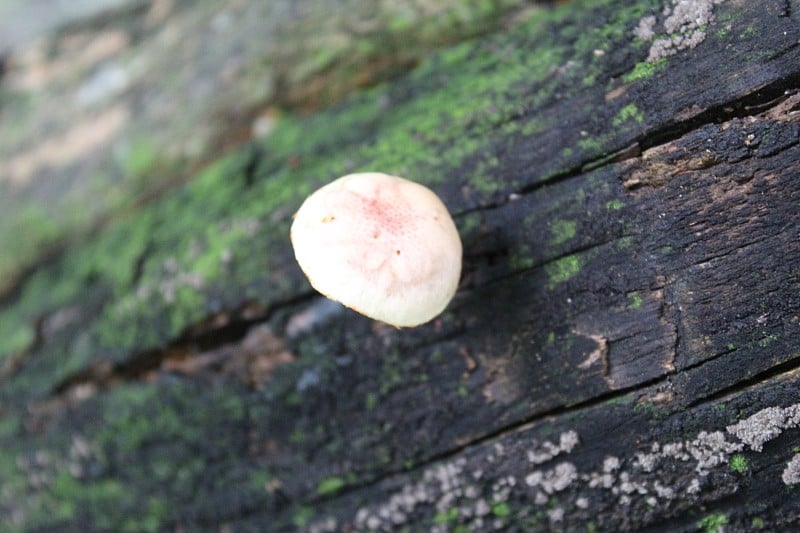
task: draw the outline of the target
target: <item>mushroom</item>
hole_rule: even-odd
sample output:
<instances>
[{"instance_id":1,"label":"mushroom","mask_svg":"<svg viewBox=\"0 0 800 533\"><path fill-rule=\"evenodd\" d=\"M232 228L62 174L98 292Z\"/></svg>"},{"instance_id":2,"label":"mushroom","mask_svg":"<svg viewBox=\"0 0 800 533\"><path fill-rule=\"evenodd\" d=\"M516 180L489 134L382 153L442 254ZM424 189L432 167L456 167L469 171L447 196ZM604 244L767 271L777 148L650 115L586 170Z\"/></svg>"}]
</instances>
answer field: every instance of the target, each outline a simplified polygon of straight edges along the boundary
<instances>
[{"instance_id":1,"label":"mushroom","mask_svg":"<svg viewBox=\"0 0 800 533\"><path fill-rule=\"evenodd\" d=\"M322 294L364 315L397 327L411 327L427 322L442 312L454 295L460 278L462 255L462 245L455 225L444 204L430 189L406 179L381 173L370 172L347 175L324 186L308 197L295 214L290 234L296 259L313 287Z\"/></svg>"}]
</instances>

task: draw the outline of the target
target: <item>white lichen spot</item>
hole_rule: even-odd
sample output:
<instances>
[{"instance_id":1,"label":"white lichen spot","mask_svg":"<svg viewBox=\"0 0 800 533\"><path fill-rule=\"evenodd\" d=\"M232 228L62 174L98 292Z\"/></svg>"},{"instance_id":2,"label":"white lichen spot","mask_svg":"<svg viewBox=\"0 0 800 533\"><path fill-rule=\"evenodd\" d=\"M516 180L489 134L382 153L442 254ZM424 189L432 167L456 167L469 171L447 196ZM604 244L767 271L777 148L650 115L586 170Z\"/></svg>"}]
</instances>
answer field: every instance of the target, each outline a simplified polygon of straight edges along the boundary
<instances>
[{"instance_id":1,"label":"white lichen spot","mask_svg":"<svg viewBox=\"0 0 800 533\"><path fill-rule=\"evenodd\" d=\"M560 435L558 445L550 441L545 441L541 444L534 442L533 448L527 451L526 456L529 462L535 464L541 464L548 461L561 454L571 452L579 442L578 434L574 431L567 431Z\"/></svg>"},{"instance_id":2,"label":"white lichen spot","mask_svg":"<svg viewBox=\"0 0 800 533\"><path fill-rule=\"evenodd\" d=\"M315 328L330 321L335 316L342 313L345 308L339 303L326 298L317 298L308 306L301 311L291 316L288 321L285 330L288 337L292 339L309 332Z\"/></svg>"},{"instance_id":3,"label":"white lichen spot","mask_svg":"<svg viewBox=\"0 0 800 533\"><path fill-rule=\"evenodd\" d=\"M786 466L782 474L782 480L787 485L792 485L800 483L800 454L795 454Z\"/></svg>"},{"instance_id":4,"label":"white lichen spot","mask_svg":"<svg viewBox=\"0 0 800 533\"><path fill-rule=\"evenodd\" d=\"M506 501L508 499L511 492L516 483L516 479L512 476L508 476L499 479L492 485L492 497L493 501L498 502Z\"/></svg>"},{"instance_id":5,"label":"white lichen spot","mask_svg":"<svg viewBox=\"0 0 800 533\"><path fill-rule=\"evenodd\" d=\"M619 458L612 456L607 456L603 462L603 473L610 473L616 470L620 467L620 462Z\"/></svg>"},{"instance_id":6,"label":"white lichen spot","mask_svg":"<svg viewBox=\"0 0 800 533\"><path fill-rule=\"evenodd\" d=\"M475 507L475 514L480 517L488 515L491 511L490 507L486 500L481 498L476 502Z\"/></svg>"},{"instance_id":7,"label":"white lichen spot","mask_svg":"<svg viewBox=\"0 0 800 533\"><path fill-rule=\"evenodd\" d=\"M310 533L332 533L338 530L336 521L333 517L329 517L322 520L308 525L307 530Z\"/></svg>"},{"instance_id":8,"label":"white lichen spot","mask_svg":"<svg viewBox=\"0 0 800 533\"><path fill-rule=\"evenodd\" d=\"M743 420L726 428L729 433L733 434L753 450L760 452L766 442L779 436L784 430L798 427L800 423L800 404L795 404L785 408L779 407L772 407L766 408Z\"/></svg>"},{"instance_id":9,"label":"white lichen spot","mask_svg":"<svg viewBox=\"0 0 800 533\"><path fill-rule=\"evenodd\" d=\"M657 21L655 16L649 15L642 18L633 32L636 37L645 41L652 41L647 61L653 62L675 54L679 51L694 48L705 40L706 34L705 30L706 26L714 21L713 7L725 0L671 0L671 4L666 6L662 12L663 22L660 31L656 31Z\"/></svg>"},{"instance_id":10,"label":"white lichen spot","mask_svg":"<svg viewBox=\"0 0 800 533\"><path fill-rule=\"evenodd\" d=\"M726 463L729 455L742 449L742 445L737 443L731 443L725 440L725 436L721 431L711 432L702 431L694 440L689 442L686 447L687 452L694 458L697 463L694 470L701 475L707 475L708 471L713 468Z\"/></svg>"},{"instance_id":11,"label":"white lichen spot","mask_svg":"<svg viewBox=\"0 0 800 533\"><path fill-rule=\"evenodd\" d=\"M620 494L620 493L629 495L634 493L642 495L649 493L646 487L643 483L631 479L631 472L624 471L620 473L619 479L620 483L612 489L612 493L616 494Z\"/></svg>"},{"instance_id":12,"label":"white lichen spot","mask_svg":"<svg viewBox=\"0 0 800 533\"><path fill-rule=\"evenodd\" d=\"M639 468L645 472L652 472L655 466L657 459L657 453L651 453L637 452L634 456L633 466Z\"/></svg>"},{"instance_id":13,"label":"white lichen spot","mask_svg":"<svg viewBox=\"0 0 800 533\"><path fill-rule=\"evenodd\" d=\"M670 500L674 498L675 494L675 489L662 485L658 480L653 483L653 487L658 497L663 499Z\"/></svg>"},{"instance_id":14,"label":"white lichen spot","mask_svg":"<svg viewBox=\"0 0 800 533\"><path fill-rule=\"evenodd\" d=\"M638 38L644 41L651 41L655 34L653 30L656 20L655 16L649 15L651 16L646 16L641 19L636 29L634 29L634 35Z\"/></svg>"},{"instance_id":15,"label":"white lichen spot","mask_svg":"<svg viewBox=\"0 0 800 533\"><path fill-rule=\"evenodd\" d=\"M472 485L470 479L474 473L465 473L467 461L463 457L458 460L441 463L424 470L419 481L404 485L401 490L391 495L387 501L377 505L360 508L355 514L353 522L353 530L358 531L373 530L382 531L394 530L408 522L415 511L421 506L433 509L437 513L450 513L455 508L460 519L473 525L480 516L491 514L491 507L481 495L479 487ZM500 481L498 486L513 487L515 481L512 476L506 476ZM438 529L446 531L446 527Z\"/></svg>"},{"instance_id":16,"label":"white lichen spot","mask_svg":"<svg viewBox=\"0 0 800 533\"><path fill-rule=\"evenodd\" d=\"M372 515L367 519L366 523L367 527L372 530L377 530L379 527L381 523L380 519L376 516Z\"/></svg>"},{"instance_id":17,"label":"white lichen spot","mask_svg":"<svg viewBox=\"0 0 800 533\"><path fill-rule=\"evenodd\" d=\"M615 484L616 478L613 474L606 472L602 473L596 472L592 472L588 477L588 484L590 488L600 488L609 489Z\"/></svg>"},{"instance_id":18,"label":"white lichen spot","mask_svg":"<svg viewBox=\"0 0 800 533\"><path fill-rule=\"evenodd\" d=\"M571 463L565 462L559 464L553 469L543 471L539 470L532 472L526 476L525 483L530 487L539 488L547 494L551 494L562 491L578 478L576 467Z\"/></svg>"},{"instance_id":19,"label":"white lichen spot","mask_svg":"<svg viewBox=\"0 0 800 533\"><path fill-rule=\"evenodd\" d=\"M547 513L549 520L554 523L560 522L563 520L565 511L562 507L556 507L556 508L549 510Z\"/></svg>"},{"instance_id":20,"label":"white lichen spot","mask_svg":"<svg viewBox=\"0 0 800 533\"><path fill-rule=\"evenodd\" d=\"M320 370L316 366L305 370L298 379L295 386L297 391L301 393L317 386L321 382Z\"/></svg>"}]
</instances>

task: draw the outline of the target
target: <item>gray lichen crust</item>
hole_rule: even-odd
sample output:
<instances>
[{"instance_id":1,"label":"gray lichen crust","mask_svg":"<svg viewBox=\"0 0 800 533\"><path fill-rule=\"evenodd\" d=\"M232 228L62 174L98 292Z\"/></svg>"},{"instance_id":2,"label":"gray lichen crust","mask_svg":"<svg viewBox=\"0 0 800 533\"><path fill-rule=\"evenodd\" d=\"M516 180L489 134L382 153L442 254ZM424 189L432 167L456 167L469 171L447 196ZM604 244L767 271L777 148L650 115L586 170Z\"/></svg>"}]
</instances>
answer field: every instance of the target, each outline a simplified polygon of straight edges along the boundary
<instances>
[{"instance_id":1,"label":"gray lichen crust","mask_svg":"<svg viewBox=\"0 0 800 533\"><path fill-rule=\"evenodd\" d=\"M747 418L727 427L727 431L737 437L754 451L762 452L764 444L778 436L785 430L795 428L800 424L800 404L795 404L785 408L779 407L771 407L761 410Z\"/></svg>"},{"instance_id":2,"label":"gray lichen crust","mask_svg":"<svg viewBox=\"0 0 800 533\"><path fill-rule=\"evenodd\" d=\"M800 454L795 454L787 464L782 474L782 480L787 485L794 485L800 483Z\"/></svg>"},{"instance_id":3,"label":"gray lichen crust","mask_svg":"<svg viewBox=\"0 0 800 533\"><path fill-rule=\"evenodd\" d=\"M688 495L697 495L727 477L731 469L742 468L731 463L733 457L747 447L759 453L764 444L780 436L783 431L796 427L800 403L786 407L768 407L726 428L703 430L690 439L664 442L657 441L641 442L626 456L602 455L591 465L580 459L586 443L574 429L561 432L555 440L527 440L524 434L506 437L480 447L467 457L441 462L414 475L398 489L387 494L387 499L358 508L349 519L336 520L330 517L309 525L309 531L333 531L348 527L356 531L389 531L409 524L430 523L433 531L450 531L455 525L474 531L503 529L512 505L516 524L523 516L542 526L551 527L576 526L576 516L588 521L587 508L597 509L600 502L623 509L644 508L654 510L671 508ZM781 477L786 485L800 483L800 455L794 455ZM737 491L733 478L728 478L726 490ZM526 462L534 467L524 468Z\"/></svg>"},{"instance_id":4,"label":"gray lichen crust","mask_svg":"<svg viewBox=\"0 0 800 533\"><path fill-rule=\"evenodd\" d=\"M652 15L643 17L634 31L634 35L644 41L652 41L647 61L654 62L675 54L679 51L694 48L706 39L706 27L714 21L713 7L725 0L672 0L670 4L666 5L661 14L663 33L657 31L656 17Z\"/></svg>"}]
</instances>

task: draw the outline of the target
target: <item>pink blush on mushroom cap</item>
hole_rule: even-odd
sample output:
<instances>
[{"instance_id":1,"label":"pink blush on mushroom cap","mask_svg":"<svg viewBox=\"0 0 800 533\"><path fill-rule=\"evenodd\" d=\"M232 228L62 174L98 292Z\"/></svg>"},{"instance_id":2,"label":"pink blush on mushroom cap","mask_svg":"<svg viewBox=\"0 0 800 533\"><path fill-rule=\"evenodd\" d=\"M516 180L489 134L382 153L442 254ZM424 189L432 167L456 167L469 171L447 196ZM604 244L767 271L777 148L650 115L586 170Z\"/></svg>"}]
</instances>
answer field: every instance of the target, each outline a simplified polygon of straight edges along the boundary
<instances>
[{"instance_id":1,"label":"pink blush on mushroom cap","mask_svg":"<svg viewBox=\"0 0 800 533\"><path fill-rule=\"evenodd\" d=\"M460 277L462 248L456 228L445 206L434 193L425 187L405 179L378 173L362 173L343 177L323 187L308 197L296 214L291 231L291 237L297 260L314 288L325 295L367 316L397 326L413 326L429 321L443 310L454 294Z\"/></svg>"}]
</instances>

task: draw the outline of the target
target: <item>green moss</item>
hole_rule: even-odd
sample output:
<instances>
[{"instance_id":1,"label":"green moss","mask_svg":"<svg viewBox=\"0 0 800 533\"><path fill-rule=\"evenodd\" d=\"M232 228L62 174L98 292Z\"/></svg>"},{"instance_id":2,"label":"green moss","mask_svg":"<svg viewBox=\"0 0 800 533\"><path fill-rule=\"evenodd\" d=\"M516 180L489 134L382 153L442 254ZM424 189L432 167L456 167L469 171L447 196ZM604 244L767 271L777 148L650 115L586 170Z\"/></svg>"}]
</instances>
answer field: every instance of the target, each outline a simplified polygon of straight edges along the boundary
<instances>
[{"instance_id":1,"label":"green moss","mask_svg":"<svg viewBox=\"0 0 800 533\"><path fill-rule=\"evenodd\" d=\"M447 523L452 522L458 519L458 508L454 507L443 512L441 511L434 516L434 523L442 525Z\"/></svg>"},{"instance_id":2,"label":"green moss","mask_svg":"<svg viewBox=\"0 0 800 533\"><path fill-rule=\"evenodd\" d=\"M54 480L50 488L50 494L45 497L43 503L47 511L53 512L54 521L67 521L74 517L77 507L76 495L80 493L81 486L76 479L66 472L62 472ZM52 499L48 498L49 495Z\"/></svg>"},{"instance_id":3,"label":"green moss","mask_svg":"<svg viewBox=\"0 0 800 533\"><path fill-rule=\"evenodd\" d=\"M662 58L654 62L646 61L637 63L631 71L622 76L622 80L627 83L651 77L658 71L666 67L667 58Z\"/></svg>"},{"instance_id":4,"label":"green moss","mask_svg":"<svg viewBox=\"0 0 800 533\"><path fill-rule=\"evenodd\" d=\"M386 396L391 391L405 383L411 378L406 374L404 370L406 366L396 350L388 350L385 354L381 362L381 367L379 375L379 394L381 397Z\"/></svg>"},{"instance_id":5,"label":"green moss","mask_svg":"<svg viewBox=\"0 0 800 533\"><path fill-rule=\"evenodd\" d=\"M755 27L751 26L750 26L744 30L740 35L741 40L742 39L747 39L755 36L758 35L758 31Z\"/></svg>"},{"instance_id":6,"label":"green moss","mask_svg":"<svg viewBox=\"0 0 800 533\"><path fill-rule=\"evenodd\" d=\"M288 439L290 443L297 444L301 444L306 440L306 436L304 431L300 428L294 428L290 434Z\"/></svg>"},{"instance_id":7,"label":"green moss","mask_svg":"<svg viewBox=\"0 0 800 533\"><path fill-rule=\"evenodd\" d=\"M558 220L551 225L551 237L550 244L556 246L565 243L575 237L577 229L577 225L575 221L569 220Z\"/></svg>"},{"instance_id":8,"label":"green moss","mask_svg":"<svg viewBox=\"0 0 800 533\"><path fill-rule=\"evenodd\" d=\"M612 121L613 126L618 127L629 121L633 120L638 123L642 123L644 119L644 115L637 107L634 103L629 103L621 108L615 116Z\"/></svg>"},{"instance_id":9,"label":"green moss","mask_svg":"<svg viewBox=\"0 0 800 533\"><path fill-rule=\"evenodd\" d=\"M148 501L145 514L138 519L130 518L125 523L126 529L134 531L159 531L165 519L169 513L170 507L170 503L161 497L154 497Z\"/></svg>"},{"instance_id":10,"label":"green moss","mask_svg":"<svg viewBox=\"0 0 800 533\"><path fill-rule=\"evenodd\" d=\"M641 297L638 292L634 291L627 294L628 300L628 307L631 309L637 309L641 308L643 301Z\"/></svg>"},{"instance_id":11,"label":"green moss","mask_svg":"<svg viewBox=\"0 0 800 533\"><path fill-rule=\"evenodd\" d=\"M611 199L613 200L609 200L606 204L606 209L611 210L617 210L621 209L625 205L623 201L619 199Z\"/></svg>"},{"instance_id":12,"label":"green moss","mask_svg":"<svg viewBox=\"0 0 800 533\"><path fill-rule=\"evenodd\" d=\"M373 411L377 407L378 401L378 397L376 393L370 392L365 397L365 408L369 411Z\"/></svg>"},{"instance_id":13,"label":"green moss","mask_svg":"<svg viewBox=\"0 0 800 533\"><path fill-rule=\"evenodd\" d=\"M301 528L306 526L314 516L314 511L311 507L305 506L301 506L296 509L292 516L292 522L296 527Z\"/></svg>"},{"instance_id":14,"label":"green moss","mask_svg":"<svg viewBox=\"0 0 800 533\"><path fill-rule=\"evenodd\" d=\"M100 530L112 530L128 532L156 531L160 529L169 510L168 503L157 497L150 497L143 500L142 512L134 513L127 512L133 504L130 493L119 480L111 479L100 479L89 482L79 481L67 472L61 472L55 478L47 490L36 500L30 502L35 516L33 523L38 522L42 525L67 522L75 519L79 512L94 517L93 526Z\"/></svg>"},{"instance_id":15,"label":"green moss","mask_svg":"<svg viewBox=\"0 0 800 533\"><path fill-rule=\"evenodd\" d=\"M605 26L579 33L574 28L592 20L605 3L586 2L530 11L516 27L479 40L454 45L428 57L405 79L356 93L340 105L306 118L281 117L268 139L217 160L185 184L110 224L95 238L72 248L58 264L31 278L13 313L0 312L0 332L13 341L0 347L0 354L22 349L31 341L30 318L71 302L93 302L83 335L65 352L42 365L54 365L37 390L46 394L46 381L57 382L102 357L117 363L138 352L163 346L203 318L253 299L265 308L307 288L305 280L286 263L290 214L310 191L345 172L376 169L409 177L435 187L458 172L475 205L514 185L498 178L499 154L524 137L542 135L559 126L556 118L545 118L536 110L551 103L555 93L563 99L579 92L588 65L604 73L603 59L593 51L626 45L637 9L615 10ZM587 157L596 157L614 137L585 137L562 151L538 179L544 180ZM157 161L158 147L135 141L117 160L129 175L145 174ZM572 277L581 263L572 257L547 268L552 283ZM555 227L554 242L566 242L577 228L567 220ZM535 266L529 250L519 250L511 259L513 269ZM461 231L475 231L481 218L467 217ZM39 214L42 236L58 229ZM318 68L331 60L323 55L313 58ZM382 381L381 391L392 387L392 378Z\"/></svg>"},{"instance_id":16,"label":"green moss","mask_svg":"<svg viewBox=\"0 0 800 533\"><path fill-rule=\"evenodd\" d=\"M669 414L669 410L665 405L656 403L651 401L643 401L633 404L633 413L642 414L654 419L665 419Z\"/></svg>"},{"instance_id":17,"label":"green moss","mask_svg":"<svg viewBox=\"0 0 800 533\"><path fill-rule=\"evenodd\" d=\"M10 314L0 314L0 339L2 339L0 346L0 361L5 357L12 354L23 352L31 346L35 338L35 333L31 324L22 320L19 315Z\"/></svg>"},{"instance_id":18,"label":"green moss","mask_svg":"<svg viewBox=\"0 0 800 533\"><path fill-rule=\"evenodd\" d=\"M721 533L724 529L724 527L728 522L727 516L721 512L717 512L709 515L701 519L697 524L698 528L702 529L706 533Z\"/></svg>"},{"instance_id":19,"label":"green moss","mask_svg":"<svg viewBox=\"0 0 800 533\"><path fill-rule=\"evenodd\" d=\"M497 159L485 162L480 162L477 166L474 173L469 176L469 181L473 189L479 193L488 196L502 189L505 184L491 174L491 169L498 166Z\"/></svg>"},{"instance_id":20,"label":"green moss","mask_svg":"<svg viewBox=\"0 0 800 533\"><path fill-rule=\"evenodd\" d=\"M751 527L754 529L759 530L764 529L766 525L763 519L759 517L754 517L751 522Z\"/></svg>"},{"instance_id":21,"label":"green moss","mask_svg":"<svg viewBox=\"0 0 800 533\"><path fill-rule=\"evenodd\" d=\"M4 213L0 212L0 267L0 293L10 289L14 283L16 278L45 251L56 242L61 232L61 227L54 214L47 212L44 208L34 204L19 208L15 207L13 211Z\"/></svg>"},{"instance_id":22,"label":"green moss","mask_svg":"<svg viewBox=\"0 0 800 533\"><path fill-rule=\"evenodd\" d=\"M579 273L581 269L581 259L575 255L570 255L552 262L545 265L545 271L549 280L548 287L552 289L557 285L570 279Z\"/></svg>"},{"instance_id":23,"label":"green moss","mask_svg":"<svg viewBox=\"0 0 800 533\"><path fill-rule=\"evenodd\" d=\"M770 334L760 339L757 343L760 348L765 348L776 342L780 337L776 334Z\"/></svg>"},{"instance_id":24,"label":"green moss","mask_svg":"<svg viewBox=\"0 0 800 533\"><path fill-rule=\"evenodd\" d=\"M154 418L146 411L145 407L155 401L159 392L156 387L140 386L125 388L117 391L107 399L103 427L103 431L99 436L100 442L112 442L124 452L132 452L140 448L144 443L157 436L166 436L180 434L182 427L182 421L176 410L172 409L165 405L163 409L159 409L158 415Z\"/></svg>"},{"instance_id":25,"label":"green moss","mask_svg":"<svg viewBox=\"0 0 800 533\"><path fill-rule=\"evenodd\" d=\"M507 502L496 502L492 504L492 514L497 517L502 518L508 517L511 513L510 507Z\"/></svg>"},{"instance_id":26,"label":"green moss","mask_svg":"<svg viewBox=\"0 0 800 533\"><path fill-rule=\"evenodd\" d=\"M8 438L14 436L21 428L19 417L7 413L0 417L0 439Z\"/></svg>"},{"instance_id":27,"label":"green moss","mask_svg":"<svg viewBox=\"0 0 800 533\"><path fill-rule=\"evenodd\" d=\"M168 387L159 387L143 384L116 387L112 393L102 397L102 428L96 435L99 446L125 454L145 449L154 442L170 442L172 446L192 446L205 442L205 437L201 430L212 424L229 425L242 420L244 416L243 398L222 387L198 396L192 387L180 384ZM174 476L176 471L172 470L165 475ZM226 442L220 438L217 444Z\"/></svg>"},{"instance_id":28,"label":"green moss","mask_svg":"<svg viewBox=\"0 0 800 533\"><path fill-rule=\"evenodd\" d=\"M535 263L534 259L531 255L531 251L527 245L520 245L519 247L511 252L509 259L509 267L513 270L524 270L532 267Z\"/></svg>"},{"instance_id":29,"label":"green moss","mask_svg":"<svg viewBox=\"0 0 800 533\"><path fill-rule=\"evenodd\" d=\"M313 54L304 57L291 71L293 82L299 82L307 79L329 67L336 61L341 60L345 47L329 46L318 47ZM367 48L372 46L369 40L363 39L356 42L356 48L359 53L368 54L370 50ZM341 43L346 46L350 43L345 41Z\"/></svg>"},{"instance_id":30,"label":"green moss","mask_svg":"<svg viewBox=\"0 0 800 533\"><path fill-rule=\"evenodd\" d=\"M462 217L459 217L456 221L457 226L462 237L471 234L480 227L483 217L480 213L470 213Z\"/></svg>"},{"instance_id":31,"label":"green moss","mask_svg":"<svg viewBox=\"0 0 800 533\"><path fill-rule=\"evenodd\" d=\"M139 137L134 139L124 147L118 151L117 156L119 164L124 174L129 177L135 179L142 179L153 170L157 163L159 154L159 149L149 137Z\"/></svg>"},{"instance_id":32,"label":"green moss","mask_svg":"<svg viewBox=\"0 0 800 533\"><path fill-rule=\"evenodd\" d=\"M597 155L602 152L604 146L604 142L601 138L588 137L584 137L578 141L578 146L580 150L588 153L592 155Z\"/></svg>"},{"instance_id":33,"label":"green moss","mask_svg":"<svg viewBox=\"0 0 800 533\"><path fill-rule=\"evenodd\" d=\"M333 494L337 492L343 488L346 484L345 479L338 477L330 477L324 479L318 484L317 491L318 495L328 495Z\"/></svg>"},{"instance_id":34,"label":"green moss","mask_svg":"<svg viewBox=\"0 0 800 533\"><path fill-rule=\"evenodd\" d=\"M736 454L731 457L729 464L730 468L734 471L741 474L747 472L750 468L749 461L744 455L740 454Z\"/></svg>"}]
</instances>

